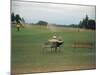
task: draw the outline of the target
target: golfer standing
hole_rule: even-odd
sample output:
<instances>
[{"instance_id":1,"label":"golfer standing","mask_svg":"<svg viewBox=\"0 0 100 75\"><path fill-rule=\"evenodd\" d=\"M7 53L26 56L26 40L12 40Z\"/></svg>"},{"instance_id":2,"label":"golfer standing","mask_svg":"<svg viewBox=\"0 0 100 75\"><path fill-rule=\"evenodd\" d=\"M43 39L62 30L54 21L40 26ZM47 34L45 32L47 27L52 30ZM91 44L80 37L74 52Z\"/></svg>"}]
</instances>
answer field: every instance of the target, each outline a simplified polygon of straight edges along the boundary
<instances>
[{"instance_id":1,"label":"golfer standing","mask_svg":"<svg viewBox=\"0 0 100 75\"><path fill-rule=\"evenodd\" d=\"M19 31L20 27L21 27L19 23L16 25L17 31Z\"/></svg>"}]
</instances>

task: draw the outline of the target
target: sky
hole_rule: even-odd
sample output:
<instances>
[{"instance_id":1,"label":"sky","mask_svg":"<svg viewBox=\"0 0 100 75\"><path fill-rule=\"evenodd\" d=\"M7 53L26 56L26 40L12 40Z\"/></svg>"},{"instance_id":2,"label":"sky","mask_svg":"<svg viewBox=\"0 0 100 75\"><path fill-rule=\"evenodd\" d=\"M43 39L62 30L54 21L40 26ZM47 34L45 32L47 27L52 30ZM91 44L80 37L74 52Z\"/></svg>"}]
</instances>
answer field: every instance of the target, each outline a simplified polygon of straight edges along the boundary
<instances>
[{"instance_id":1,"label":"sky","mask_svg":"<svg viewBox=\"0 0 100 75\"><path fill-rule=\"evenodd\" d=\"M80 5L64 4L60 4L44 3L28 2L12 1L11 13L12 12L16 13L14 14L19 14L20 16L24 18L26 23L36 23L41 20L46 21L49 23L58 24L66 25L73 24L79 24L80 20L83 20L81 19L85 18L86 15L88 15L89 19L94 19L95 21L95 6L90 6Z\"/></svg>"}]
</instances>

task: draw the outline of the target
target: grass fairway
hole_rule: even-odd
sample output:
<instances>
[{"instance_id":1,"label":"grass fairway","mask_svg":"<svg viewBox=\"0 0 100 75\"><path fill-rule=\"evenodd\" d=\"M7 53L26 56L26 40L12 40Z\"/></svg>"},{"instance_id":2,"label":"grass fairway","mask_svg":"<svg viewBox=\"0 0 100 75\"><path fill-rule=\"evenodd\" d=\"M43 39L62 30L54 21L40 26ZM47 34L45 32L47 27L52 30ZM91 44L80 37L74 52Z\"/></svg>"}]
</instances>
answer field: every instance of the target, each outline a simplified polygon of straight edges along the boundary
<instances>
[{"instance_id":1,"label":"grass fairway","mask_svg":"<svg viewBox=\"0 0 100 75\"><path fill-rule=\"evenodd\" d=\"M42 47L44 43L45 42L49 39L48 38L52 37L53 33L54 32L52 32L44 26L29 26L31 27L27 27L20 29L22 30L18 32L16 29L17 28L12 27L12 40L12 51L11 49L12 54L11 61L11 65L12 73L18 74L19 73L28 73L41 72L58 71L62 71L67 70L65 71L73 70L90 69L95 69L96 61L96 55L95 42L96 36L95 31L86 30L80 31L79 32L73 29L69 30L71 29L60 27L62 28L58 28L58 32L57 30L56 33L57 35L62 37L64 41L63 48L62 46L61 52L51 52L50 49L46 49L43 53L43 47ZM88 43L92 44L92 46L88 48L88 47L73 47L71 46L78 42L83 43Z\"/></svg>"}]
</instances>

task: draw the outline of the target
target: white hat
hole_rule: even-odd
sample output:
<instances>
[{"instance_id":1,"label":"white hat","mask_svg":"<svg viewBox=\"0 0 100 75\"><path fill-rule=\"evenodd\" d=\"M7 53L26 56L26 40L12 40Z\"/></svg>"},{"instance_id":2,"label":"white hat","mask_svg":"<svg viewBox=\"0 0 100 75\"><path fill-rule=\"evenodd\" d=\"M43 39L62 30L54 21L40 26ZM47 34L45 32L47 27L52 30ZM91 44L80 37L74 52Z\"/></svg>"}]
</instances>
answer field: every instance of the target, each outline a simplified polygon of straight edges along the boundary
<instances>
[{"instance_id":1,"label":"white hat","mask_svg":"<svg viewBox=\"0 0 100 75\"><path fill-rule=\"evenodd\" d=\"M57 36L53 36L54 40L56 37Z\"/></svg>"}]
</instances>

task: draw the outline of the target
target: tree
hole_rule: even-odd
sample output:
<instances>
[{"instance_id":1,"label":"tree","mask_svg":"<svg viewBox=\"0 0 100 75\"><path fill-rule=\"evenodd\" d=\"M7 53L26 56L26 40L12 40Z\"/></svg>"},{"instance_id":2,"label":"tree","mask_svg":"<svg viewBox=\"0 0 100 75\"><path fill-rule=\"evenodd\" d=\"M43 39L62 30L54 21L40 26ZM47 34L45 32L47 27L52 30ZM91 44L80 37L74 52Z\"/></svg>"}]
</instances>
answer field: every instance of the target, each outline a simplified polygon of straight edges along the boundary
<instances>
[{"instance_id":1,"label":"tree","mask_svg":"<svg viewBox=\"0 0 100 75\"><path fill-rule=\"evenodd\" d=\"M79 26L80 28L91 29L95 29L96 27L96 25L95 20L91 20L87 17L89 16L87 14L86 16L81 22L80 20Z\"/></svg>"},{"instance_id":2,"label":"tree","mask_svg":"<svg viewBox=\"0 0 100 75\"><path fill-rule=\"evenodd\" d=\"M88 24L87 29L91 29L95 30L96 29L96 25L95 20L88 20Z\"/></svg>"},{"instance_id":3,"label":"tree","mask_svg":"<svg viewBox=\"0 0 100 75\"><path fill-rule=\"evenodd\" d=\"M81 23L81 27L83 28L87 28L88 22L88 15L86 15L86 16Z\"/></svg>"},{"instance_id":4,"label":"tree","mask_svg":"<svg viewBox=\"0 0 100 75\"><path fill-rule=\"evenodd\" d=\"M85 28L87 28L88 24L88 19L89 21L88 16L89 15L86 15L85 22Z\"/></svg>"},{"instance_id":5,"label":"tree","mask_svg":"<svg viewBox=\"0 0 100 75\"><path fill-rule=\"evenodd\" d=\"M20 15L18 14L17 13L15 19L17 23L20 23L21 19Z\"/></svg>"},{"instance_id":6,"label":"tree","mask_svg":"<svg viewBox=\"0 0 100 75\"><path fill-rule=\"evenodd\" d=\"M11 21L14 22L15 20L15 14L13 12L11 15Z\"/></svg>"},{"instance_id":7,"label":"tree","mask_svg":"<svg viewBox=\"0 0 100 75\"><path fill-rule=\"evenodd\" d=\"M47 25L49 23L45 21L38 21L38 23L36 24L41 25Z\"/></svg>"}]
</instances>

